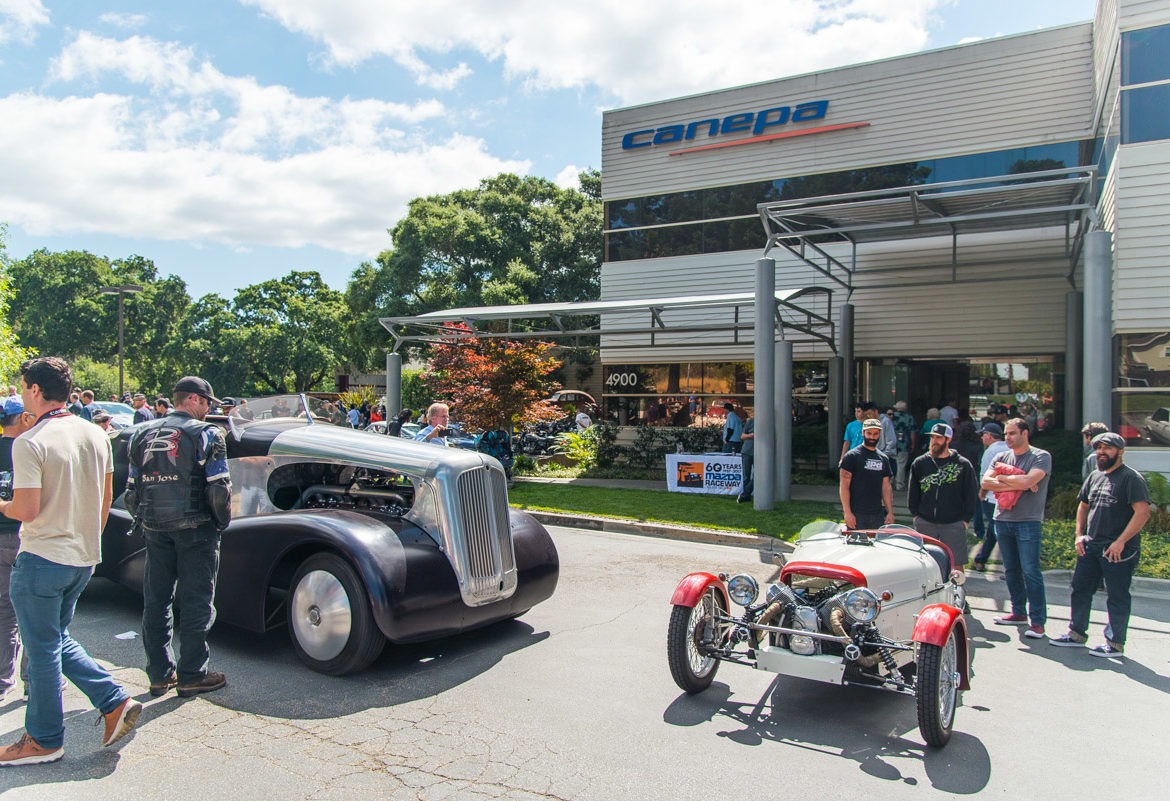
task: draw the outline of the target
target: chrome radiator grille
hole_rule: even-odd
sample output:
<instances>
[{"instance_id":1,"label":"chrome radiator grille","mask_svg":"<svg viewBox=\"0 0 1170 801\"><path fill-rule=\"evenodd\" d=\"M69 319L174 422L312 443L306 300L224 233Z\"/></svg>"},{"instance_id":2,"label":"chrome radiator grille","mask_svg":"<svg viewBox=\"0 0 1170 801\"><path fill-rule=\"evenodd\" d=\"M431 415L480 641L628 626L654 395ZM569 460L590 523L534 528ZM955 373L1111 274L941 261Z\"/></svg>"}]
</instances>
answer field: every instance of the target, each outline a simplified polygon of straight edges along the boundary
<instances>
[{"instance_id":1,"label":"chrome radiator grille","mask_svg":"<svg viewBox=\"0 0 1170 801\"><path fill-rule=\"evenodd\" d=\"M459 475L457 482L455 517L456 522L455 545L462 568L460 578L465 600L473 606L487 603L511 596L516 586L515 555L509 526L506 481L503 471L484 468L466 471Z\"/></svg>"}]
</instances>

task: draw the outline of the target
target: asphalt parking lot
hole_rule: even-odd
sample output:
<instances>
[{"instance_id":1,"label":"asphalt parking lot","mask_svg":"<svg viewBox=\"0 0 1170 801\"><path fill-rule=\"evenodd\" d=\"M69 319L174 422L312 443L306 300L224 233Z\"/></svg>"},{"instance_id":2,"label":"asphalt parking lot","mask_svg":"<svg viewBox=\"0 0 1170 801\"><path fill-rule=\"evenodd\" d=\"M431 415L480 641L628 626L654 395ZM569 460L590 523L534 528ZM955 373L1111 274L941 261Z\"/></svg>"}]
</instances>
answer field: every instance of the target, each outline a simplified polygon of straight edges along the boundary
<instances>
[{"instance_id":1,"label":"asphalt parking lot","mask_svg":"<svg viewBox=\"0 0 1170 801\"><path fill-rule=\"evenodd\" d=\"M913 700L893 694L809 683L724 664L710 690L693 698L680 693L669 677L664 648L669 596L679 577L693 569L747 570L763 580L775 569L751 549L554 528L563 568L557 595L517 621L434 643L389 648L368 672L340 679L312 673L299 664L283 630L258 638L228 629L213 631L214 666L230 675L226 690L195 699L148 698L139 642L115 637L138 628L138 599L110 583L96 580L83 598L72 633L149 704L135 733L113 749L99 748L95 713L72 687L67 693L66 759L55 765L5 769L0 775L4 799L326 799L695 799L741 793L903 799L978 794L1016 798L1161 797L1164 779L1151 752L1170 714L1170 601L1139 601L1126 661L1117 663L1022 638L1019 631L990 624L1004 606L1004 586L996 575L974 575L970 583L976 678L957 715L955 735L946 750L926 749L917 730ZM11 699L0 706L0 743L15 741L23 725L23 705ZM1060 633L1066 593L1050 593L1050 634ZM1099 638L1104 616L1094 613L1092 634Z\"/></svg>"}]
</instances>

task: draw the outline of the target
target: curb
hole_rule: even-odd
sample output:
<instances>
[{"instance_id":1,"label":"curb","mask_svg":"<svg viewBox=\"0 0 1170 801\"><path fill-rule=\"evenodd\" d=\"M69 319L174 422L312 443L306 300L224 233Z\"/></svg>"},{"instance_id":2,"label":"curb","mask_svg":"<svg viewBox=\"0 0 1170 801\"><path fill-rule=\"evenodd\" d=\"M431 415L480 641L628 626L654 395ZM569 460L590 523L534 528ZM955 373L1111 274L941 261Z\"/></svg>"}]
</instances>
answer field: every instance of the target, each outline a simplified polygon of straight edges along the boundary
<instances>
[{"instance_id":1,"label":"curb","mask_svg":"<svg viewBox=\"0 0 1170 801\"><path fill-rule=\"evenodd\" d=\"M543 524L578 528L609 533L627 534L702 543L749 548L768 553L791 553L795 546L784 540L730 530L722 530L677 526L576 514L523 510ZM1170 601L1170 580L1134 576L1130 590L1133 596L1151 600ZM1072 570L1049 570L1042 572L1046 581L1067 587L1071 583ZM1002 566L988 566L987 574L997 574L997 579L1002 580Z\"/></svg>"},{"instance_id":2,"label":"curb","mask_svg":"<svg viewBox=\"0 0 1170 801\"><path fill-rule=\"evenodd\" d=\"M795 549L792 544L775 538L729 530L721 530L676 526L611 518L530 510L523 510L543 524L573 527L609 533L629 534L667 539L749 548L770 553L787 553Z\"/></svg>"}]
</instances>

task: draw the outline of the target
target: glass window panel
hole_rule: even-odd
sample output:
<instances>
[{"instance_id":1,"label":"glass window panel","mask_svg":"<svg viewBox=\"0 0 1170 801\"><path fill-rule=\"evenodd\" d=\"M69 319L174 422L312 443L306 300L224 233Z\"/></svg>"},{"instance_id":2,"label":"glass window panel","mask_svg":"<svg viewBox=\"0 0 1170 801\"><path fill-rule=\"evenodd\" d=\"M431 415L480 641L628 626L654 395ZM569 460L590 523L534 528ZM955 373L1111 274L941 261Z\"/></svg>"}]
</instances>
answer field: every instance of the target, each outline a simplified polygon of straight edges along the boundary
<instances>
[{"instance_id":1,"label":"glass window panel","mask_svg":"<svg viewBox=\"0 0 1170 801\"><path fill-rule=\"evenodd\" d=\"M1122 121L1121 140L1123 144L1170 139L1170 83L1133 89L1122 90Z\"/></svg>"},{"instance_id":2,"label":"glass window panel","mask_svg":"<svg viewBox=\"0 0 1170 801\"><path fill-rule=\"evenodd\" d=\"M1121 51L1122 71L1121 81L1122 86L1126 86L1170 79L1170 24L1122 33Z\"/></svg>"}]
</instances>

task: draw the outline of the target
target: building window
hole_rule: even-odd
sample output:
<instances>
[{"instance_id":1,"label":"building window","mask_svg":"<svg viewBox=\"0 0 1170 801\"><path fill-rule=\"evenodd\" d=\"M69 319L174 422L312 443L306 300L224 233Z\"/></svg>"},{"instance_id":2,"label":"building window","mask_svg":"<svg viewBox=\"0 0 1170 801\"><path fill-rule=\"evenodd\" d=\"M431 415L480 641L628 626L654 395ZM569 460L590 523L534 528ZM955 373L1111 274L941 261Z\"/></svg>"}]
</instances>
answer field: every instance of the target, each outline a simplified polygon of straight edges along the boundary
<instances>
[{"instance_id":1,"label":"building window","mask_svg":"<svg viewBox=\"0 0 1170 801\"><path fill-rule=\"evenodd\" d=\"M1122 33L1121 43L1121 86L1130 86L1166 80L1170 80L1170 24Z\"/></svg>"},{"instance_id":2,"label":"building window","mask_svg":"<svg viewBox=\"0 0 1170 801\"><path fill-rule=\"evenodd\" d=\"M1121 99L1122 103L1122 144L1128 144L1170 139L1170 83L1155 85L1123 90Z\"/></svg>"},{"instance_id":3,"label":"building window","mask_svg":"<svg viewBox=\"0 0 1170 801\"><path fill-rule=\"evenodd\" d=\"M759 249L765 244L756 207L760 203L845 193L1041 171L1094 163L1101 146L1093 139L828 173L610 201L605 203L605 256L606 262Z\"/></svg>"},{"instance_id":4,"label":"building window","mask_svg":"<svg viewBox=\"0 0 1170 801\"><path fill-rule=\"evenodd\" d=\"M1118 375L1114 390L1116 422L1116 431L1126 438L1128 445L1147 445L1170 447L1170 337L1170 331L1133 334L1123 334L1116 337Z\"/></svg>"}]
</instances>

